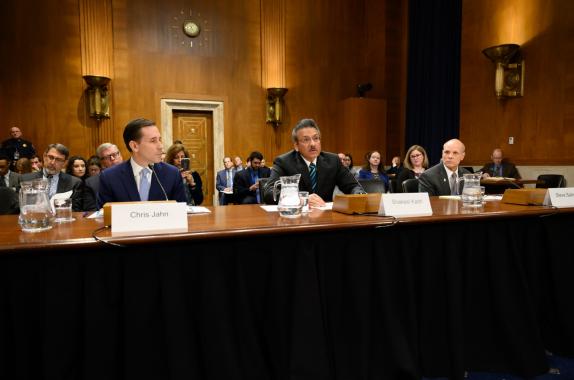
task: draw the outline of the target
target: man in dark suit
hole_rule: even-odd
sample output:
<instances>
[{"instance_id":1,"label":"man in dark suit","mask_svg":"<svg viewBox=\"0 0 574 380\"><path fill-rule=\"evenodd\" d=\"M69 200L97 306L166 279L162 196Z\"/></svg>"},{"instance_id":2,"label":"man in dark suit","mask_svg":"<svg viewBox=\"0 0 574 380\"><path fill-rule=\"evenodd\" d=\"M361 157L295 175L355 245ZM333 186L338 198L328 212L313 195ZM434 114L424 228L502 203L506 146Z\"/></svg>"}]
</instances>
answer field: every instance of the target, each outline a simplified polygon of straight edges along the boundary
<instances>
[{"instance_id":1,"label":"man in dark suit","mask_svg":"<svg viewBox=\"0 0 574 380\"><path fill-rule=\"evenodd\" d=\"M123 162L123 159L121 153L116 145L108 142L100 145L96 150L96 154L100 161L101 166L103 170L119 164ZM100 174L88 177L85 182L83 205L84 210L89 211L97 210L97 195L99 191L99 185L100 181L99 178Z\"/></svg>"},{"instance_id":2,"label":"man in dark suit","mask_svg":"<svg viewBox=\"0 0 574 380\"><path fill-rule=\"evenodd\" d=\"M237 171L236 170L232 161L230 157L224 157L223 162L225 168L217 172L216 181L216 187L219 193L219 205L226 205L233 202L233 179Z\"/></svg>"},{"instance_id":3,"label":"man in dark suit","mask_svg":"<svg viewBox=\"0 0 574 380\"><path fill-rule=\"evenodd\" d=\"M11 168L15 171L15 165L19 158L26 157L24 158L29 158L33 157L36 153L35 149L30 141L24 140L22 137L22 133L19 127L13 126L10 130L11 138L2 142L0 149L11 161Z\"/></svg>"},{"instance_id":4,"label":"man in dark suit","mask_svg":"<svg viewBox=\"0 0 574 380\"><path fill-rule=\"evenodd\" d=\"M494 177L504 177L509 178L522 179L515 165L504 160L503 151L499 148L495 148L491 156L492 162L485 164L481 170L483 173L483 178Z\"/></svg>"},{"instance_id":5,"label":"man in dark suit","mask_svg":"<svg viewBox=\"0 0 574 380\"><path fill-rule=\"evenodd\" d=\"M19 186L20 182L20 174L17 173L10 170L10 164L11 160L5 155L0 155L0 187L6 187L11 188L15 191L18 191Z\"/></svg>"},{"instance_id":6,"label":"man in dark suit","mask_svg":"<svg viewBox=\"0 0 574 380\"><path fill-rule=\"evenodd\" d=\"M440 163L425 171L419 176L419 192L427 192L429 196L452 195L460 195L463 182L458 182L457 179L470 172L459 166L460 162L464 159L465 153L465 146L459 139L453 139L448 141L443 145L442 158Z\"/></svg>"},{"instance_id":7,"label":"man in dark suit","mask_svg":"<svg viewBox=\"0 0 574 380\"><path fill-rule=\"evenodd\" d=\"M313 119L303 119L292 129L292 139L294 146L293 150L275 158L270 177L264 189L264 196L266 203L277 203L273 199L273 184L278 181L281 176L291 176L297 174L301 174L299 189L310 193L309 200L309 206L324 206L326 202L332 201L334 189L336 185L344 194L355 193L365 193L347 168L342 165L339 158L335 153L321 152L321 132Z\"/></svg>"},{"instance_id":8,"label":"man in dark suit","mask_svg":"<svg viewBox=\"0 0 574 380\"><path fill-rule=\"evenodd\" d=\"M179 170L174 166L161 162L163 147L160 134L155 122L145 119L136 119L129 122L123 131L123 138L127 148L132 155L129 160L105 170L100 174L100 182L98 196L98 207L102 207L107 202L167 200L175 200L182 203L187 201Z\"/></svg>"},{"instance_id":9,"label":"man in dark suit","mask_svg":"<svg viewBox=\"0 0 574 380\"><path fill-rule=\"evenodd\" d=\"M249 165L247 169L237 172L233 180L233 192L236 202L240 204L255 204L262 203L262 195L260 190L260 186L259 178L266 178L269 176L269 172L260 170L260 166L263 155L259 152L253 151L248 158Z\"/></svg>"},{"instance_id":10,"label":"man in dark suit","mask_svg":"<svg viewBox=\"0 0 574 380\"><path fill-rule=\"evenodd\" d=\"M50 199L57 193L62 193L72 191L72 207L73 211L83 211L82 202L83 182L78 178L67 174L62 171L69 155L69 151L67 147L61 144L57 143L55 144L50 144L43 155L43 167L42 171L25 174L21 176L21 182L42 178L48 179L49 183L48 195Z\"/></svg>"}]
</instances>

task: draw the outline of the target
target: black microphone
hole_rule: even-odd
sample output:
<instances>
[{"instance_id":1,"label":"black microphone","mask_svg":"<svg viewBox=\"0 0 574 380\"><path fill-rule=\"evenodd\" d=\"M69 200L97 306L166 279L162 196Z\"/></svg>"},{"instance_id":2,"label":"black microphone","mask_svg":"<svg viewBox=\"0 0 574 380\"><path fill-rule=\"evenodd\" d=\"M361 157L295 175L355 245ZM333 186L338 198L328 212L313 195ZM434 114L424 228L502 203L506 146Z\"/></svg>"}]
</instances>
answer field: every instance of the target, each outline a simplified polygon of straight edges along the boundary
<instances>
[{"instance_id":1,"label":"black microphone","mask_svg":"<svg viewBox=\"0 0 574 380\"><path fill-rule=\"evenodd\" d=\"M347 166L343 165L342 166L346 168L349 173L361 189L364 192L361 194L367 194L367 193L364 188L361 184L353 174Z\"/></svg>"},{"instance_id":2,"label":"black microphone","mask_svg":"<svg viewBox=\"0 0 574 380\"><path fill-rule=\"evenodd\" d=\"M165 197L166 202L167 201L169 200L165 190L158 177L157 174L154 169L154 164L148 164L148 166L152 171L155 176L162 191Z\"/></svg>"}]
</instances>

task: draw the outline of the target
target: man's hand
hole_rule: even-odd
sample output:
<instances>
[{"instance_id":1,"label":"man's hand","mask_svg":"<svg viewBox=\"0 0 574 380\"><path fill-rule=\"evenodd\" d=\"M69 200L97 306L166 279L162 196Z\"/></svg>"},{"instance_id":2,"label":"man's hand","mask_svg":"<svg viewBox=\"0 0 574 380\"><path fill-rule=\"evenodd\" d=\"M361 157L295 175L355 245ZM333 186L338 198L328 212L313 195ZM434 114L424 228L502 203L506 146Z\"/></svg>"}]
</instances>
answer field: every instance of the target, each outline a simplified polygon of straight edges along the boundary
<instances>
[{"instance_id":1,"label":"man's hand","mask_svg":"<svg viewBox=\"0 0 574 380\"><path fill-rule=\"evenodd\" d=\"M323 207L325 206L325 202L321 197L316 194L310 194L309 197L309 206L312 207Z\"/></svg>"},{"instance_id":2,"label":"man's hand","mask_svg":"<svg viewBox=\"0 0 574 380\"><path fill-rule=\"evenodd\" d=\"M491 176L489 174L485 172L485 173L482 174L482 178L488 178Z\"/></svg>"},{"instance_id":3,"label":"man's hand","mask_svg":"<svg viewBox=\"0 0 574 380\"><path fill-rule=\"evenodd\" d=\"M249 187L249 190L252 191L256 191L257 188L258 190L259 186L259 181L257 181L257 182Z\"/></svg>"}]
</instances>

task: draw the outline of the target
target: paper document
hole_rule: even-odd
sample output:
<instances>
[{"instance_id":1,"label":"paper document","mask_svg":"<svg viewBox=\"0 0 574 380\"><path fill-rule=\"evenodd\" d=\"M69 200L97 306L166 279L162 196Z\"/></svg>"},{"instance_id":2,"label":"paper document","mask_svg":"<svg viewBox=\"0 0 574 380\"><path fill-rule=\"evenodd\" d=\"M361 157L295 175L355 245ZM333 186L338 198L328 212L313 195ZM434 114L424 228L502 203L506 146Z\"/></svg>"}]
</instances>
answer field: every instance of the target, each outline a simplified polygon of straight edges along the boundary
<instances>
[{"instance_id":1,"label":"paper document","mask_svg":"<svg viewBox=\"0 0 574 380\"><path fill-rule=\"evenodd\" d=\"M201 206L192 206L188 205L187 208L187 213L190 214L207 213L211 213L211 212L208 208Z\"/></svg>"}]
</instances>

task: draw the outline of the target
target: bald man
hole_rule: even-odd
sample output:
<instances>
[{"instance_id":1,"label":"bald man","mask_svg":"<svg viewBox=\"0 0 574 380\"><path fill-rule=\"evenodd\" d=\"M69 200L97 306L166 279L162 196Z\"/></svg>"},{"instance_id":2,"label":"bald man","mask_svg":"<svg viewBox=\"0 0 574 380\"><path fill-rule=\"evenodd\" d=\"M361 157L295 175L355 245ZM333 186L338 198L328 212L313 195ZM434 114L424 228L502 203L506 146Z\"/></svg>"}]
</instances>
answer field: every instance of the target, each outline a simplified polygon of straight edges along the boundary
<instances>
[{"instance_id":1,"label":"bald man","mask_svg":"<svg viewBox=\"0 0 574 380\"><path fill-rule=\"evenodd\" d=\"M442 158L441 162L421 174L419 178L419 192L427 192L429 196L452 195L461 195L461 190L462 182L457 183L457 179L470 172L459 166L465 155L465 146L459 139L453 139L448 141L443 145Z\"/></svg>"},{"instance_id":2,"label":"bald man","mask_svg":"<svg viewBox=\"0 0 574 380\"><path fill-rule=\"evenodd\" d=\"M515 165L504 160L503 151L499 148L497 148L492 151L491 158L492 162L485 164L481 170L483 173L483 178L494 177L502 177L520 179L521 177Z\"/></svg>"}]
</instances>

